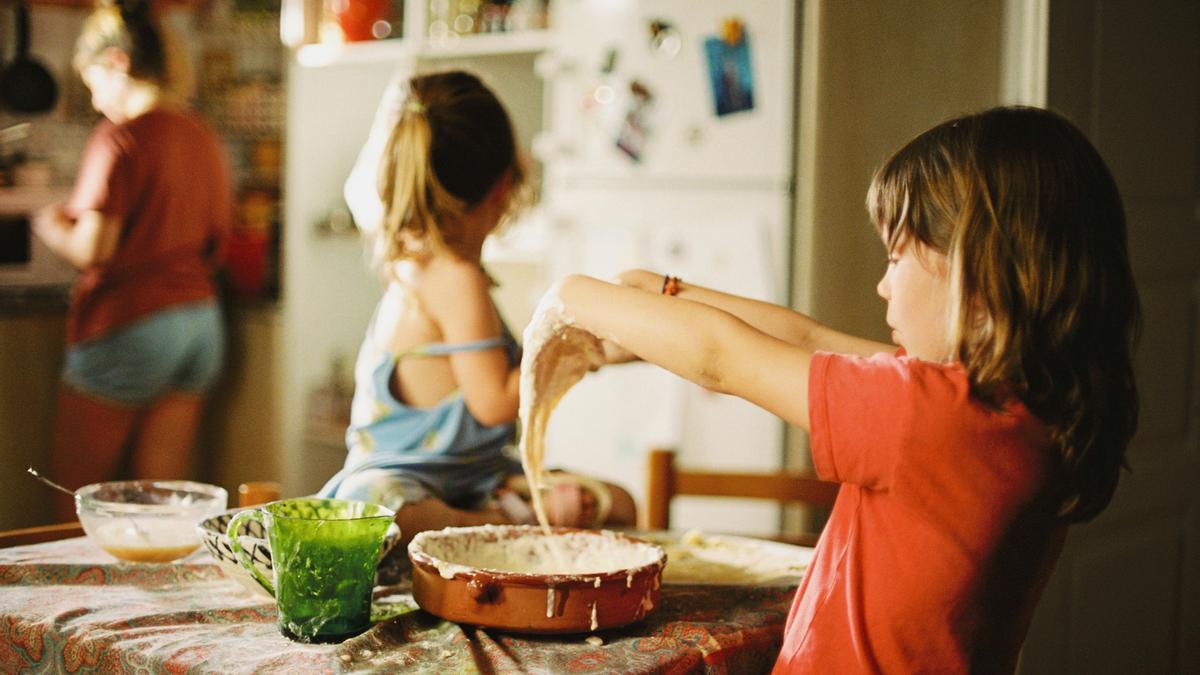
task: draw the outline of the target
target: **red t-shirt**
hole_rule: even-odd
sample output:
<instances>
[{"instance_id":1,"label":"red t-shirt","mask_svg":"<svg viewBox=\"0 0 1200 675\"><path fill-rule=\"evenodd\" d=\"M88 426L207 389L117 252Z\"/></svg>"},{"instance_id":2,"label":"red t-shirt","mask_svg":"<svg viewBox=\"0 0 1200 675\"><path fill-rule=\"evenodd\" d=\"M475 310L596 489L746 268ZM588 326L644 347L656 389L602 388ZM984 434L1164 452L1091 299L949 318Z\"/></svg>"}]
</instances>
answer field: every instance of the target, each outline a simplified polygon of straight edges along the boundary
<instances>
[{"instance_id":1,"label":"red t-shirt","mask_svg":"<svg viewBox=\"0 0 1200 675\"><path fill-rule=\"evenodd\" d=\"M997 411L969 397L968 379L962 367L932 364L908 356L881 354L868 358L819 353L812 360L809 385L812 453L816 472L823 479L842 483L833 511L790 612L775 673L940 672L1012 672L1035 602L1058 556L1064 529L1047 490L1051 461L1046 428L1017 400Z\"/></svg>"},{"instance_id":2,"label":"red t-shirt","mask_svg":"<svg viewBox=\"0 0 1200 675\"><path fill-rule=\"evenodd\" d=\"M118 125L103 119L88 139L73 193L65 208L72 218L89 209L120 218L121 230L117 250L108 262L82 270L75 287L66 325L69 345L97 337L164 307L214 297L213 265L233 218L230 171L223 146L215 133L196 116L160 107Z\"/></svg>"}]
</instances>

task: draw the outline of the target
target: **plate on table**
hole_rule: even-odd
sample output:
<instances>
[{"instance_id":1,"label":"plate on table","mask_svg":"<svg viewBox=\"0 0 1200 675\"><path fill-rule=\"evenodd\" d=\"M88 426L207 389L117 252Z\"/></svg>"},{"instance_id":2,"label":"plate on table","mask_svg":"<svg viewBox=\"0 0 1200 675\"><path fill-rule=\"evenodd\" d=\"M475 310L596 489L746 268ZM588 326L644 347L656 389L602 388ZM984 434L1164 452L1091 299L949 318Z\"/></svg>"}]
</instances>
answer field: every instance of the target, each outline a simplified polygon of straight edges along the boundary
<instances>
[{"instance_id":1,"label":"plate on table","mask_svg":"<svg viewBox=\"0 0 1200 675\"><path fill-rule=\"evenodd\" d=\"M696 529L686 532L639 532L630 534L661 546L667 552L667 563L663 573L663 583L674 585L794 585L800 582L813 556L814 549L760 539L731 535L702 533Z\"/></svg>"}]
</instances>

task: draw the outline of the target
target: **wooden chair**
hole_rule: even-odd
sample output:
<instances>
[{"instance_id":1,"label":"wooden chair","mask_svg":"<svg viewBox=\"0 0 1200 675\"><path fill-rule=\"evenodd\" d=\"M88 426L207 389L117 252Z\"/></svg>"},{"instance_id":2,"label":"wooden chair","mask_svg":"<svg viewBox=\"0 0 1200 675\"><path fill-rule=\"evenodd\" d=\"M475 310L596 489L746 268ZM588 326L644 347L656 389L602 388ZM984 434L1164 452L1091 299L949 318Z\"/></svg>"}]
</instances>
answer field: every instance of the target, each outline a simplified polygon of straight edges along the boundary
<instances>
[{"instance_id":1,"label":"wooden chair","mask_svg":"<svg viewBox=\"0 0 1200 675\"><path fill-rule=\"evenodd\" d=\"M276 482L257 481L239 484L238 493L238 507L255 506L278 500L281 496L281 485Z\"/></svg>"},{"instance_id":2,"label":"wooden chair","mask_svg":"<svg viewBox=\"0 0 1200 675\"><path fill-rule=\"evenodd\" d=\"M832 506L838 491L838 484L819 480L810 472L755 473L702 471L680 469L675 464L675 451L668 449L653 449L648 454L647 495L643 521L640 525L644 529L661 530L670 529L670 505L672 498L678 495L752 498L825 507ZM810 546L814 545L820 533L806 533L799 535L774 537L780 541Z\"/></svg>"},{"instance_id":3,"label":"wooden chair","mask_svg":"<svg viewBox=\"0 0 1200 675\"><path fill-rule=\"evenodd\" d=\"M0 548L4 548L41 543L85 535L81 523L77 521L9 530L0 532Z\"/></svg>"},{"instance_id":4,"label":"wooden chair","mask_svg":"<svg viewBox=\"0 0 1200 675\"><path fill-rule=\"evenodd\" d=\"M4 548L42 543L85 535L80 521L71 522L0 531L0 548ZM279 483L267 482L250 482L239 485L238 496L238 505L242 507L257 505L278 499L280 495Z\"/></svg>"}]
</instances>

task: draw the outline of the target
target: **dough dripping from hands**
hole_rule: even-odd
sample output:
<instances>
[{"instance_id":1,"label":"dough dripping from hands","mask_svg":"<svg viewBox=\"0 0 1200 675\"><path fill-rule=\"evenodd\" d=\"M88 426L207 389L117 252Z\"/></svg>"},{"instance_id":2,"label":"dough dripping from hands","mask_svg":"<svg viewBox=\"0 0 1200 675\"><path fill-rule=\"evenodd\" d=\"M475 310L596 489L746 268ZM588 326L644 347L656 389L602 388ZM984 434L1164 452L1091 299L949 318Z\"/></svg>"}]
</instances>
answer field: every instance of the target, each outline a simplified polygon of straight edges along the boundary
<instances>
[{"instance_id":1,"label":"dough dripping from hands","mask_svg":"<svg viewBox=\"0 0 1200 675\"><path fill-rule=\"evenodd\" d=\"M550 532L544 499L546 480L544 465L545 437L549 416L566 392L588 372L605 364L605 352L601 339L576 326L564 312L561 304L551 293L538 307L523 334L523 352L520 367L520 395L519 414L521 433L519 444L521 460L537 520L545 532Z\"/></svg>"}]
</instances>

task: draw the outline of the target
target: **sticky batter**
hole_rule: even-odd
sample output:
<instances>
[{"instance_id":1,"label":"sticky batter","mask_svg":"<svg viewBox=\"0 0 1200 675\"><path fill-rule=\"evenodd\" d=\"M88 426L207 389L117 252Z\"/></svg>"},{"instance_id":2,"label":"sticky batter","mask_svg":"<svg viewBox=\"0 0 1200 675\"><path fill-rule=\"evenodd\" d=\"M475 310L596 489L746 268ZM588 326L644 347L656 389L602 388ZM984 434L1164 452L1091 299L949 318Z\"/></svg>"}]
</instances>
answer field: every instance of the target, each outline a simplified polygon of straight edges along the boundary
<instances>
[{"instance_id":1,"label":"sticky batter","mask_svg":"<svg viewBox=\"0 0 1200 675\"><path fill-rule=\"evenodd\" d=\"M544 440L550 414L565 394L591 369L605 363L602 343L597 337L575 326L563 314L561 304L552 302L539 305L524 333L522 360L520 366L520 402L519 413L521 433L519 448L523 468L529 487L535 514L544 531L550 532L543 494L547 488L544 464L545 447Z\"/></svg>"}]
</instances>

